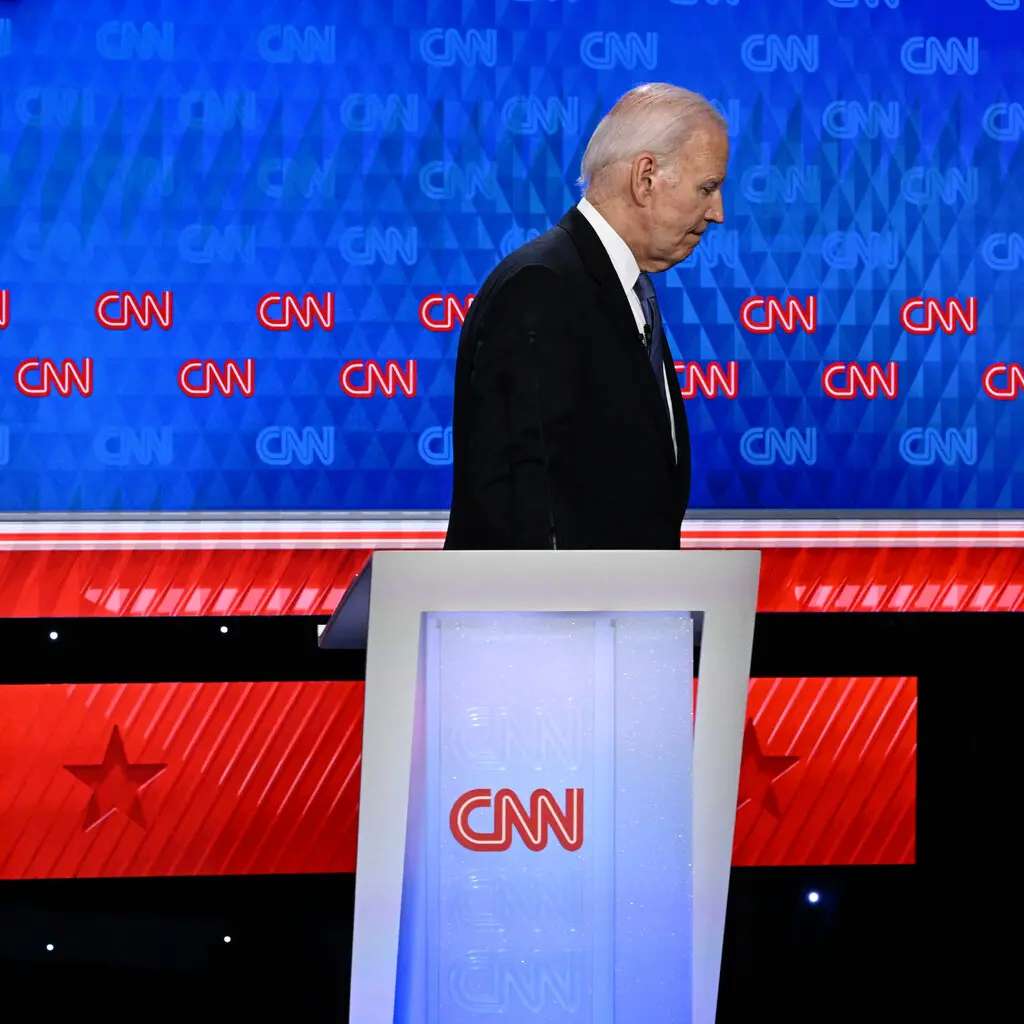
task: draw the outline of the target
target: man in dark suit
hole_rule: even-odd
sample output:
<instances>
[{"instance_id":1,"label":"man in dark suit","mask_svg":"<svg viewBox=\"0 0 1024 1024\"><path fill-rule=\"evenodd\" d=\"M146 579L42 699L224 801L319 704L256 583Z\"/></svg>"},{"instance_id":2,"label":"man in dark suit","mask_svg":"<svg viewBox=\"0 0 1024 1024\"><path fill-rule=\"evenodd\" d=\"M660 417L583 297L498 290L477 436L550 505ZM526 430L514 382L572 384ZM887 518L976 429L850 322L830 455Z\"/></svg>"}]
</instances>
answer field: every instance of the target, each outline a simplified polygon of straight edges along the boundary
<instances>
[{"instance_id":1,"label":"man in dark suit","mask_svg":"<svg viewBox=\"0 0 1024 1024\"><path fill-rule=\"evenodd\" d=\"M491 273L474 300L461 332L455 381L453 493L446 547L465 549L557 548L676 549L690 488L690 451L685 411L649 273L675 265L692 251L709 223L724 221L721 192L728 156L727 132L720 116L700 95L656 82L626 92L598 125L583 156L581 179L585 196L555 227L509 255Z\"/></svg>"}]
</instances>

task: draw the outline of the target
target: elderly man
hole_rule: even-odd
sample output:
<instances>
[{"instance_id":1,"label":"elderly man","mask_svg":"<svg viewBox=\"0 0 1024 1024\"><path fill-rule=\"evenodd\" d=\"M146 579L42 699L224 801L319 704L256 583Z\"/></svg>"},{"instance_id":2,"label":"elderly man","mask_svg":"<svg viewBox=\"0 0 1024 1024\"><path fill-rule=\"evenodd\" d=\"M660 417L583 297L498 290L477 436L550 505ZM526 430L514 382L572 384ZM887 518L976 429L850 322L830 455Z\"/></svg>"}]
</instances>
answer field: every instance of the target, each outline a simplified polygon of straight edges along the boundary
<instances>
[{"instance_id":1,"label":"elderly man","mask_svg":"<svg viewBox=\"0 0 1024 1024\"><path fill-rule=\"evenodd\" d=\"M583 156L580 181L585 195L553 228L508 256L492 272L477 295L462 330L457 361L453 426L454 468L452 507L446 547L465 549L558 548L678 549L680 527L689 496L690 456L686 417L650 274L667 269L689 256L710 222L724 222L721 188L727 168L728 140L723 119L701 95L664 83L640 85L622 96L595 129Z\"/></svg>"}]
</instances>

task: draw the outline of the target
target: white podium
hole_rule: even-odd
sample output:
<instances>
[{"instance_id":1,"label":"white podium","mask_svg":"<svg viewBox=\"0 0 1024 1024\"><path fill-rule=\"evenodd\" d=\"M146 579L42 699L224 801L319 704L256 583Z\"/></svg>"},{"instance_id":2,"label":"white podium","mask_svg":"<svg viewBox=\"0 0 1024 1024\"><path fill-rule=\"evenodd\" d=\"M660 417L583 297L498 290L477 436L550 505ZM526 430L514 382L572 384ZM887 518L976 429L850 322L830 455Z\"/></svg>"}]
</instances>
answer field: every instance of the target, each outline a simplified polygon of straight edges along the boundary
<instances>
[{"instance_id":1,"label":"white podium","mask_svg":"<svg viewBox=\"0 0 1024 1024\"><path fill-rule=\"evenodd\" d=\"M714 1024L760 557L755 551L378 552L323 632L323 647L368 647L351 989L350 1024L466 1024L477 1021L613 1024ZM699 637L699 673L694 672L694 640ZM694 717L694 675L700 676Z\"/></svg>"}]
</instances>

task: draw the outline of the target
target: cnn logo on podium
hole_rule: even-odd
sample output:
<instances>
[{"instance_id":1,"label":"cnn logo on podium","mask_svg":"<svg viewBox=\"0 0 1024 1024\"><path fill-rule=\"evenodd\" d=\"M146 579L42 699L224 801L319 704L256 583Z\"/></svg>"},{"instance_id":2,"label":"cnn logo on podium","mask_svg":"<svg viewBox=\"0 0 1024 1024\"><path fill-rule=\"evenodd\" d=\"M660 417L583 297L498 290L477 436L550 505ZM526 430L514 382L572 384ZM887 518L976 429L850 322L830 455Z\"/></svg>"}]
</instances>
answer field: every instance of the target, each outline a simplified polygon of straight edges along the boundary
<instances>
[{"instance_id":1,"label":"cnn logo on podium","mask_svg":"<svg viewBox=\"0 0 1024 1024\"><path fill-rule=\"evenodd\" d=\"M453 804L450 814L450 828L455 839L465 848L475 852L500 852L510 849L515 831L530 851L541 851L548 845L549 832L553 832L558 842L568 851L576 851L582 847L584 835L584 792L582 788L565 789L564 807L560 807L550 789L536 789L531 793L528 810L523 804L516 793L509 789L499 789L494 795L490 789L473 789L461 795ZM468 820L475 810L493 809L491 831L477 831Z\"/></svg>"}]
</instances>

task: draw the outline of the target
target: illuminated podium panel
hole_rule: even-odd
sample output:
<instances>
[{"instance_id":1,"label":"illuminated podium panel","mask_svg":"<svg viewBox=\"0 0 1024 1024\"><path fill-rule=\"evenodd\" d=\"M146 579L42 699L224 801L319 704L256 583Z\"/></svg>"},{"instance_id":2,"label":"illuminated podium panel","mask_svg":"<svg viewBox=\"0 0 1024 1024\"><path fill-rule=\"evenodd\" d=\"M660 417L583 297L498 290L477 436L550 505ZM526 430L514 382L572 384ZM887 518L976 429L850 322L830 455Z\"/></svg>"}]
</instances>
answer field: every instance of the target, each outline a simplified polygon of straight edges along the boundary
<instances>
[{"instance_id":1,"label":"illuminated podium panel","mask_svg":"<svg viewBox=\"0 0 1024 1024\"><path fill-rule=\"evenodd\" d=\"M361 1024L465 1024L475 1021L710 1023L714 1019L759 559L757 552L536 552L393 552L374 555L371 580L361 579L325 631L324 646L358 646L368 612L367 677L350 1019ZM700 690L693 728L694 630L700 630Z\"/></svg>"}]
</instances>

